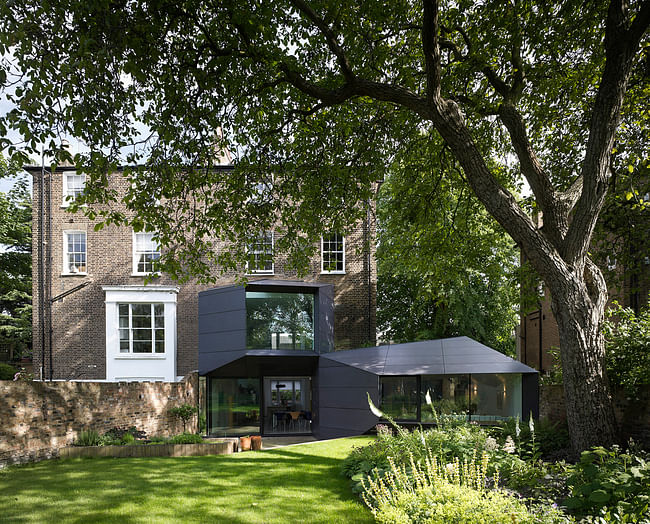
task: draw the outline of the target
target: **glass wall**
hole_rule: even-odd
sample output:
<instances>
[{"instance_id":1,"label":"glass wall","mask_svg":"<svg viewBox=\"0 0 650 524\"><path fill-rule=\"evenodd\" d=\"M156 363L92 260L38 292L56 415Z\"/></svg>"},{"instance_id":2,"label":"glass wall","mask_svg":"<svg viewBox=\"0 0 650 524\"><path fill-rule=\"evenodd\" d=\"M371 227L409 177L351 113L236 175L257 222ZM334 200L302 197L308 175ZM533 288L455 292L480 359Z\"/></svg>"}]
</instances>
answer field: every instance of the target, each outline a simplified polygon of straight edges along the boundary
<instances>
[{"instance_id":1,"label":"glass wall","mask_svg":"<svg viewBox=\"0 0 650 524\"><path fill-rule=\"evenodd\" d=\"M311 398L311 377L265 377L264 382L264 434L307 433L311 432L312 409Z\"/></svg>"},{"instance_id":2,"label":"glass wall","mask_svg":"<svg viewBox=\"0 0 650 524\"><path fill-rule=\"evenodd\" d=\"M418 377L413 376L407 377L391 377L385 376L381 378L381 408L383 412L389 415L396 420L417 420L418 414Z\"/></svg>"},{"instance_id":3,"label":"glass wall","mask_svg":"<svg viewBox=\"0 0 650 524\"><path fill-rule=\"evenodd\" d=\"M247 349L314 350L314 295L302 293L252 292L246 291L247 324Z\"/></svg>"},{"instance_id":4,"label":"glass wall","mask_svg":"<svg viewBox=\"0 0 650 524\"><path fill-rule=\"evenodd\" d=\"M396 420L430 422L435 422L435 416L426 401L426 396L428 391L433 406L437 413L480 422L496 421L517 416L522 417L522 374L467 374L465 375L428 375L401 377L381 377L381 410Z\"/></svg>"},{"instance_id":5,"label":"glass wall","mask_svg":"<svg viewBox=\"0 0 650 524\"><path fill-rule=\"evenodd\" d=\"M521 393L522 381L520 374L471 374L472 383L471 387L472 405L472 420L483 421L494 421L516 416L522 416L522 397Z\"/></svg>"},{"instance_id":6,"label":"glass wall","mask_svg":"<svg viewBox=\"0 0 650 524\"><path fill-rule=\"evenodd\" d=\"M428 405L425 399L428 391L434 408L438 414L456 415L466 419L469 403L469 375L423 375L421 378L421 410L423 422L434 422L435 418L431 409Z\"/></svg>"},{"instance_id":7,"label":"glass wall","mask_svg":"<svg viewBox=\"0 0 650 524\"><path fill-rule=\"evenodd\" d=\"M209 378L207 396L207 434L219 436L238 435L260 432L260 380L256 378L251 379Z\"/></svg>"}]
</instances>

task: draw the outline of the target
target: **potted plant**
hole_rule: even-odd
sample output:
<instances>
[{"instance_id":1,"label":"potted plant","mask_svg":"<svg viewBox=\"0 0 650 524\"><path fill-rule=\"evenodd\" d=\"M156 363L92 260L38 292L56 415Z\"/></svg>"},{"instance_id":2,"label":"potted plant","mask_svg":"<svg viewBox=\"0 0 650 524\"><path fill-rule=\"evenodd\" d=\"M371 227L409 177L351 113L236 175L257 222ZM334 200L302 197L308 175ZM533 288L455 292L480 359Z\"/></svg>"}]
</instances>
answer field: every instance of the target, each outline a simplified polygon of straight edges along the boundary
<instances>
[{"instance_id":1,"label":"potted plant","mask_svg":"<svg viewBox=\"0 0 650 524\"><path fill-rule=\"evenodd\" d=\"M260 435L255 435L251 437L251 449L257 451L262 449L262 436Z\"/></svg>"},{"instance_id":2,"label":"potted plant","mask_svg":"<svg viewBox=\"0 0 650 524\"><path fill-rule=\"evenodd\" d=\"M241 436L240 439L240 451L247 451L251 449L251 437L247 435L248 436Z\"/></svg>"}]
</instances>

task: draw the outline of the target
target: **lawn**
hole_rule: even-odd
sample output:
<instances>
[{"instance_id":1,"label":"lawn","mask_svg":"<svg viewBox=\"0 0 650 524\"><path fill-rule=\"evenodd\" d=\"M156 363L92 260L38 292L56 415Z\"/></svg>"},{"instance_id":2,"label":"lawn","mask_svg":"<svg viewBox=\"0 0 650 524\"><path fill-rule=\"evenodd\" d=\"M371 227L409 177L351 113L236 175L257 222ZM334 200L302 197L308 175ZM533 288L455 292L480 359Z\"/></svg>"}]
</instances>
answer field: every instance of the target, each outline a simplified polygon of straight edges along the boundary
<instances>
[{"instance_id":1,"label":"lawn","mask_svg":"<svg viewBox=\"0 0 650 524\"><path fill-rule=\"evenodd\" d=\"M369 443L369 437L356 437L288 447L259 452L247 452L234 455L201 457L108 459L77 459L42 462L21 467L13 467L0 472L0 490L3 500L0 522L109 522L132 523L166 522L281 523L360 523L373 521L371 513L351 494L349 482L340 472L340 462L352 447Z\"/></svg>"}]
</instances>

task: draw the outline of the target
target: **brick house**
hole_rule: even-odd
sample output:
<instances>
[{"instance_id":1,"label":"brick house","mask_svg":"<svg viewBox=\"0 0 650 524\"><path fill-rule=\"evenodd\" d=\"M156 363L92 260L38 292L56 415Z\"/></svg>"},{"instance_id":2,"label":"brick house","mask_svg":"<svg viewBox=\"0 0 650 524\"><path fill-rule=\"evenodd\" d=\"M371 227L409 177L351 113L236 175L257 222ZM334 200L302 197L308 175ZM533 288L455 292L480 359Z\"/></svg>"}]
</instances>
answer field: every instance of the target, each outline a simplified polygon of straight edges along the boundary
<instances>
[{"instance_id":1,"label":"brick house","mask_svg":"<svg viewBox=\"0 0 650 524\"><path fill-rule=\"evenodd\" d=\"M545 288L536 308L520 316L520 322L517 335L517 355L519 360L530 367L537 369L540 373L549 372L556 364L551 351L559 349L560 339L557 323L553 315L549 291ZM609 302L616 300L623 306L630 308L638 314L641 307L647 304L650 291L650 261L646 245L642 251L638 249L633 250L628 247L630 255L629 260L634 269L627 268L608 256L602 256L595 260L601 265L606 277L611 277L615 284L608 281ZM650 201L650 194L645 194L644 201ZM543 224L538 217L538 227ZM642 226L647 229L647 224ZM522 256L522 262L526 259Z\"/></svg>"},{"instance_id":2,"label":"brick house","mask_svg":"<svg viewBox=\"0 0 650 524\"><path fill-rule=\"evenodd\" d=\"M41 166L26 166L34 179L33 202L33 358L35 376L42 379L107 381L152 380L175 381L198 368L198 293L209 288L192 282L180 285L163 274L145 286L145 276L151 271L151 262L159 255L149 233L137 233L126 227L108 226L98 231L94 231L94 222L81 214L67 213L67 199L84 189L85 177L68 166L59 167L51 176L46 170L41 177ZM339 350L375 344L376 267L374 253L374 227L363 221L344 238L336 233L322 237L320 254L313 258L305 281L333 285L335 326L334 349ZM276 253L272 262L250 271L249 279L296 280L296 274L285 269L285 259L281 253ZM109 176L109 185L124 193L128 181L117 172ZM263 251L270 248L279 232L269 232L254 245ZM228 273L218 281L217 286L232 284L237 275ZM233 166L223 165L218 169L231 170ZM144 323L152 326L147 330L139 328Z\"/></svg>"}]
</instances>

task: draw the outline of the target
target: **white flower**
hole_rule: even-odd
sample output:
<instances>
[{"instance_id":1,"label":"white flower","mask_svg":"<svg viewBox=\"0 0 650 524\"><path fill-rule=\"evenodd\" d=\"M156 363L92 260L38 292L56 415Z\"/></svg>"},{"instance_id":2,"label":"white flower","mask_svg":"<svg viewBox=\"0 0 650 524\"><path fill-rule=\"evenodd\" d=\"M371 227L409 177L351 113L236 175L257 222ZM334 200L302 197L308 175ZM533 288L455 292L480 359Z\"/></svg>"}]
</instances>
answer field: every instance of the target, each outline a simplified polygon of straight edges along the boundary
<instances>
[{"instance_id":1,"label":"white flower","mask_svg":"<svg viewBox=\"0 0 650 524\"><path fill-rule=\"evenodd\" d=\"M535 431L533 418L532 416L532 412L531 412L529 420L529 427L531 434L534 434L534 429Z\"/></svg>"},{"instance_id":2,"label":"white flower","mask_svg":"<svg viewBox=\"0 0 650 524\"><path fill-rule=\"evenodd\" d=\"M485 450L489 451L493 451L498 449L498 444L496 440L492 437L487 437L486 441L485 442Z\"/></svg>"},{"instance_id":3,"label":"white flower","mask_svg":"<svg viewBox=\"0 0 650 524\"><path fill-rule=\"evenodd\" d=\"M516 417L515 430L516 437L519 438L521 430L520 431L519 420L519 416Z\"/></svg>"},{"instance_id":4,"label":"white flower","mask_svg":"<svg viewBox=\"0 0 650 524\"><path fill-rule=\"evenodd\" d=\"M515 444L511 436L507 436L506 440L502 449L506 452L511 454L515 452L516 449Z\"/></svg>"}]
</instances>

